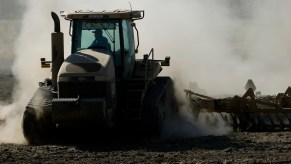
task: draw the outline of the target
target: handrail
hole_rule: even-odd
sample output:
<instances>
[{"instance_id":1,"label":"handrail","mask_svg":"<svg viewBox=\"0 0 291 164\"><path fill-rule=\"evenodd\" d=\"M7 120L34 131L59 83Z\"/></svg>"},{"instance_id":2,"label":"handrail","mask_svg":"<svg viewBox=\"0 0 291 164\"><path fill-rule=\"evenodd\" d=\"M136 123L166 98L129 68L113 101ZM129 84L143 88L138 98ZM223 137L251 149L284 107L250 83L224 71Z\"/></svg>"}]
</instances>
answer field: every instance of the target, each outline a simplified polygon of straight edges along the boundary
<instances>
[{"instance_id":1,"label":"handrail","mask_svg":"<svg viewBox=\"0 0 291 164\"><path fill-rule=\"evenodd\" d=\"M152 48L147 56L145 60L146 60L145 63L146 64L145 71L145 88L146 90L148 78L147 77L147 71L149 60L148 60L152 54L152 60L153 62L154 58L154 49ZM153 63L152 61L151 64L151 65L153 69ZM153 72L152 74L152 81L153 79Z\"/></svg>"}]
</instances>

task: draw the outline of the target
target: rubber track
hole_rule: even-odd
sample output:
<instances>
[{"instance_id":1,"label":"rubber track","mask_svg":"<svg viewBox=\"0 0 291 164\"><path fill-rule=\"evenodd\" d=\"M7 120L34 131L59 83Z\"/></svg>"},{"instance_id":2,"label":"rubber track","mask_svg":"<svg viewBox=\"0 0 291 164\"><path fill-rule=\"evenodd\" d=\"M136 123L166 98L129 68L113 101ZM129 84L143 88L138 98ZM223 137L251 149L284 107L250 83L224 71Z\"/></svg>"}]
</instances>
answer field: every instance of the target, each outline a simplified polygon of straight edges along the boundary
<instances>
[{"instance_id":1,"label":"rubber track","mask_svg":"<svg viewBox=\"0 0 291 164\"><path fill-rule=\"evenodd\" d=\"M166 100L164 100L170 98L171 95L166 95L168 90L171 89L172 85L172 81L170 77L157 77L154 82L156 83L148 90L148 91L145 97L143 113L143 126L145 130L148 134L159 135L163 123L166 118L164 112L169 112L167 111L162 111L165 110L170 110L165 107L166 104L164 104ZM164 106L164 109L160 108Z\"/></svg>"}]
</instances>

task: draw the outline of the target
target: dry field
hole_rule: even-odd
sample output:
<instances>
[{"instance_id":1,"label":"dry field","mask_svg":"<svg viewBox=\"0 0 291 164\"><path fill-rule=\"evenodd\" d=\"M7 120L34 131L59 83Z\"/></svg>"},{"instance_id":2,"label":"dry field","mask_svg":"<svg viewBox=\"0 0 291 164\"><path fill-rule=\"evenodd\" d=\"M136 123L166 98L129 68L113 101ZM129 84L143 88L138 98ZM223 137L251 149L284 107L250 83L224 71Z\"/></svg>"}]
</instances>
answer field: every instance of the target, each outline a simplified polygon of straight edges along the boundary
<instances>
[{"instance_id":1,"label":"dry field","mask_svg":"<svg viewBox=\"0 0 291 164\"><path fill-rule=\"evenodd\" d=\"M155 142L120 140L100 140L88 143L62 144L36 146L12 144L0 144L0 163L291 163L291 132L278 132L268 133L235 133L224 136L208 136L196 137L185 139L178 139L170 141ZM1 102L9 103L11 99L11 94L13 81L13 76L8 72L0 72L0 94Z\"/></svg>"}]
</instances>

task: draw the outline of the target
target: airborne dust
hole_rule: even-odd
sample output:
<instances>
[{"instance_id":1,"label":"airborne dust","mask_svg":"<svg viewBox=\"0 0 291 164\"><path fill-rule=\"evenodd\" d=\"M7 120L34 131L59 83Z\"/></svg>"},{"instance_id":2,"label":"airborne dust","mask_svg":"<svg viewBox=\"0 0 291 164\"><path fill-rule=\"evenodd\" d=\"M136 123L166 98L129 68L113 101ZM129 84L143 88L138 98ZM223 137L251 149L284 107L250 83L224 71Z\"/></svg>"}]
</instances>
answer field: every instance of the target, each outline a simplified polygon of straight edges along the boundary
<instances>
[{"instance_id":1,"label":"airborne dust","mask_svg":"<svg viewBox=\"0 0 291 164\"><path fill-rule=\"evenodd\" d=\"M141 0L137 1L131 0L133 9L145 9L145 19L136 22L140 33L140 49L137 58L142 58L142 55L148 53L151 48L155 48L155 57L162 59L166 56L171 56L171 67L163 69L163 75L170 74L175 81L178 99L185 100L183 89L198 89L189 87L189 82L197 82L199 89L205 91L206 95L215 96L225 94L243 94L246 81L252 78L258 90L265 94L274 94L284 91L290 84L291 78L290 74L291 48L290 44L291 38L291 22L289 18L291 5L291 1L253 0L195 0L191 1L185 0L178 1L172 0L165 2L161 0ZM91 0L85 0L81 2L76 0L47 0L41 1L31 0L20 1L27 8L21 19L21 27L20 32L11 49L4 48L7 46L0 45L1 69L10 65L4 66L4 55L6 61L9 50L13 50L15 55L11 69L18 82L15 91L12 104L0 106L0 118L5 118L5 122L0 125L0 143L25 143L21 130L21 119L25 106L36 89L39 81L50 76L50 69L40 69L39 58L44 57L50 60L50 33L53 29L53 22L50 16L51 11L83 9L130 9L130 4L125 0L101 0L97 1ZM183 121L179 120L173 121L167 134L182 137L191 137L201 135L219 135L226 134L229 129L222 124L215 129L191 121L191 117L185 106L181 111L181 115L190 121ZM70 44L68 33L69 22L63 21L61 17L61 28L65 35L65 46ZM70 54L68 45L65 49L65 53ZM5 32L9 34L14 32Z\"/></svg>"}]
</instances>

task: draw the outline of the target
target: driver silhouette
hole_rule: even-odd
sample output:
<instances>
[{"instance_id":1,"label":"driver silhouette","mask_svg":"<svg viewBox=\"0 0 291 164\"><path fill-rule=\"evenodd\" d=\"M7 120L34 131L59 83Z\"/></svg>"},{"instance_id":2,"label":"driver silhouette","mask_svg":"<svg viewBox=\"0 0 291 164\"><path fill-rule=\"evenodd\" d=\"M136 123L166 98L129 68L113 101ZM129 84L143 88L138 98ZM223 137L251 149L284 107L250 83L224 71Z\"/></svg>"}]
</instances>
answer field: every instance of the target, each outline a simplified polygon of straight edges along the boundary
<instances>
[{"instance_id":1,"label":"driver silhouette","mask_svg":"<svg viewBox=\"0 0 291 164\"><path fill-rule=\"evenodd\" d=\"M111 51L111 45L109 43L107 38L103 36L103 31L100 29L95 29L97 30L93 31L95 38L95 39L89 47L90 48L98 48L105 49Z\"/></svg>"}]
</instances>

